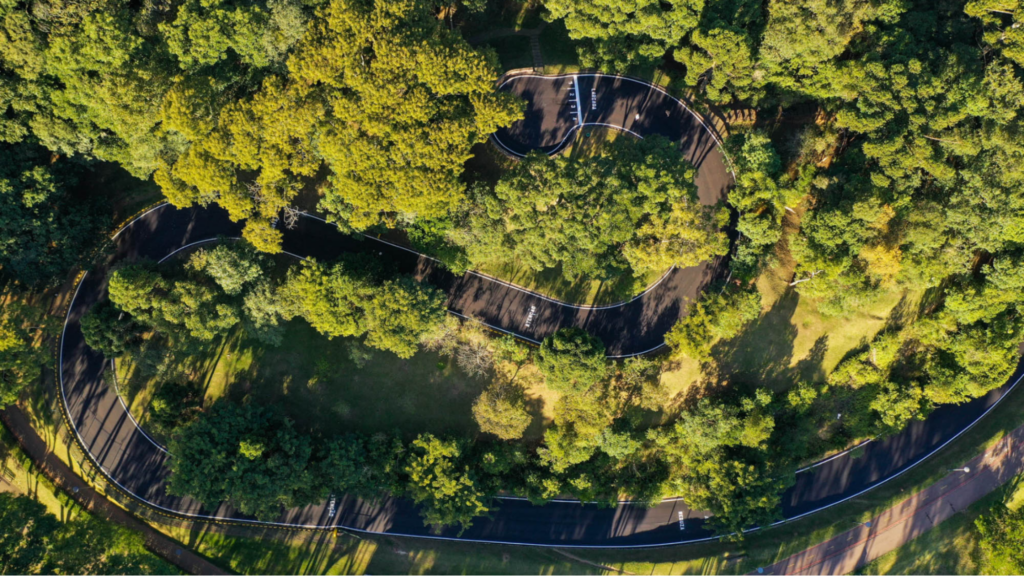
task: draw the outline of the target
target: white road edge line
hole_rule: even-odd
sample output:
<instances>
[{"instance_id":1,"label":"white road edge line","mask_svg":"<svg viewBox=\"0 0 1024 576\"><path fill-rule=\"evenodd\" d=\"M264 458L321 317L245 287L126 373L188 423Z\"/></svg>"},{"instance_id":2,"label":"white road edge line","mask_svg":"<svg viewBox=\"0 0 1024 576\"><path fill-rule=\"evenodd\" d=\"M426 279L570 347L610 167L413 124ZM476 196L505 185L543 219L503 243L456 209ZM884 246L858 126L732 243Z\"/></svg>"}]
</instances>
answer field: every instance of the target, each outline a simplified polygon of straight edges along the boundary
<instances>
[{"instance_id":1,"label":"white road edge line","mask_svg":"<svg viewBox=\"0 0 1024 576\"><path fill-rule=\"evenodd\" d=\"M661 87L646 81L631 77L611 74L587 73L582 73L573 76L583 76L601 78L614 78L641 84L660 92L674 101L693 116L705 129L715 142L726 161L730 172L735 180L735 172L732 161L725 150L722 140L712 128L708 126L703 117L684 103L681 99L677 98ZM557 79L569 76L568 74L555 75L519 74L509 77L498 86L499 90L507 84L517 79L528 78ZM523 157L523 155L512 152L518 156ZM500 142L495 136L491 137ZM507 150L507 146L501 145Z\"/></svg>"},{"instance_id":2,"label":"white road edge line","mask_svg":"<svg viewBox=\"0 0 1024 576\"><path fill-rule=\"evenodd\" d=\"M428 535L380 532L344 526L340 524L325 525L295 524L249 520L197 514L170 509L151 502L119 483L87 450L68 407L63 377L63 350L67 327L76 300L88 271L82 275L68 308L59 344L59 378L61 397L63 401L62 407L75 435L87 458L103 472L107 479L131 496L148 505L178 515L192 518L236 522L258 525L285 526L325 530L340 528L357 532L440 540L539 547L548 547L606 549L652 548L717 540L723 536L716 536L690 540L655 544L617 545L543 544L457 538ZM816 513L847 501L880 486L912 469L932 456L973 427L1002 401L1024 378L1023 374L988 408L967 426L951 438L898 473L883 480L853 495L823 507L786 519L778 521L767 527L772 527ZM762 527L756 527L743 532L757 532ZM127 228L144 215L141 215L125 226ZM162 204L154 209L168 204Z\"/></svg>"}]
</instances>

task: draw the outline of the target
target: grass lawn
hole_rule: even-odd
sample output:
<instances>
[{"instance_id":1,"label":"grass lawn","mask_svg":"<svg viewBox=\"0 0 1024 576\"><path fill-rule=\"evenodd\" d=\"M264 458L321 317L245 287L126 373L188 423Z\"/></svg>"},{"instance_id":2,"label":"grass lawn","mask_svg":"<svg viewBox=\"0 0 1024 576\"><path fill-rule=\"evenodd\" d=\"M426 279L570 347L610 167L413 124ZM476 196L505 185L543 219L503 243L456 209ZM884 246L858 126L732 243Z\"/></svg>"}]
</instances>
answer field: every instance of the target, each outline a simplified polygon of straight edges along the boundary
<instances>
[{"instance_id":1,"label":"grass lawn","mask_svg":"<svg viewBox=\"0 0 1024 576\"><path fill-rule=\"evenodd\" d=\"M344 338L328 339L318 333L303 320L297 319L287 323L283 345L277 348L268 347L237 332L214 342L204 354L189 358L184 369L192 381L201 383L206 406L224 396L239 401L245 399L281 409L296 422L297 428L307 431L317 430L327 435L356 430L368 433L398 431L410 437L422 432L445 433L473 436L479 432L471 411L472 403L488 383L485 379L468 376L452 362L436 353L423 351L406 360L389 353L360 346L356 339ZM147 407L161 381L142 372L130 357L117 362L121 393L135 416L144 427L148 421ZM527 389L527 405L535 419L527 432L527 438L539 438L550 419L557 394L535 384ZM354 348L367 356L358 363L350 356Z\"/></svg>"}]
</instances>

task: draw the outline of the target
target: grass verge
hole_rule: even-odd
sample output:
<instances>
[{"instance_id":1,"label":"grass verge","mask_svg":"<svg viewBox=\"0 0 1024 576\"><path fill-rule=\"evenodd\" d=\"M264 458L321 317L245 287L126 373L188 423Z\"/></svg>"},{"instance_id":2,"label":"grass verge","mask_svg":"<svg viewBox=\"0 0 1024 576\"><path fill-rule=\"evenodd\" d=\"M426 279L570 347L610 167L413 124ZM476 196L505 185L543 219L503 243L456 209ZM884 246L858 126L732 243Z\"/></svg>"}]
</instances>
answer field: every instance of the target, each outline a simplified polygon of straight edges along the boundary
<instances>
[{"instance_id":1,"label":"grass verge","mask_svg":"<svg viewBox=\"0 0 1024 576\"><path fill-rule=\"evenodd\" d=\"M26 495L44 505L47 511L63 521L70 519L79 508L60 492L45 475L38 471L28 455L19 446L16 439L4 425L0 423L0 491Z\"/></svg>"},{"instance_id":2,"label":"grass verge","mask_svg":"<svg viewBox=\"0 0 1024 576\"><path fill-rule=\"evenodd\" d=\"M1012 574L1017 569L981 545L982 537L975 524L977 518L986 514L1000 502L1013 509L1019 506L1024 498L1024 475L1019 475L1002 486L944 522L910 542L878 558L855 572L855 574Z\"/></svg>"}]
</instances>

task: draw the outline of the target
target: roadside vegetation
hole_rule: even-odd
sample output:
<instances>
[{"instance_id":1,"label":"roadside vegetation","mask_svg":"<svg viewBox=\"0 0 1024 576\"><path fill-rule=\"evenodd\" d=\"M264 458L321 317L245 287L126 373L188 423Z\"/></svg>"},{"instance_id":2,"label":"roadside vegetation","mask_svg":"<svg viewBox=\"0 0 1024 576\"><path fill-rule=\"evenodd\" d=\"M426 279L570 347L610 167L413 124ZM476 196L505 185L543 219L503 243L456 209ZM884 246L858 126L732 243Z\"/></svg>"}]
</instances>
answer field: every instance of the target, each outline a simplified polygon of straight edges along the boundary
<instances>
[{"instance_id":1,"label":"roadside vegetation","mask_svg":"<svg viewBox=\"0 0 1024 576\"><path fill-rule=\"evenodd\" d=\"M875 560L856 572L860 574L1016 574L1024 572L1024 554L1020 545L1024 528L1024 490L1021 486L1022 477L1018 477L956 515L903 546Z\"/></svg>"},{"instance_id":2,"label":"roadside vegetation","mask_svg":"<svg viewBox=\"0 0 1024 576\"><path fill-rule=\"evenodd\" d=\"M84 510L49 481L35 466L6 429L0 425L0 523L4 528L0 533L0 572L7 574L32 574L36 573L85 574L137 573L142 574L180 574L176 568L145 549L142 535L99 518Z\"/></svg>"},{"instance_id":3,"label":"roadside vegetation","mask_svg":"<svg viewBox=\"0 0 1024 576\"><path fill-rule=\"evenodd\" d=\"M225 500L263 519L336 492L407 495L421 504L427 525L468 527L503 490L541 502L564 495L610 503L623 495L649 503L674 494L714 513L712 524L723 535L777 519L779 498L801 464L868 438L895 433L940 405L964 403L1002 385L1019 361L1024 325L1024 144L1020 139L1024 93L1024 42L1020 2L961 1L632 3L613 6L595 0L516 2L175 2L165 8L111 0L81 3L29 0L3 4L0 49L0 285L0 405L14 404L40 377L53 327L30 301L97 256L115 216L93 187L132 176L151 183L116 201L117 214L145 206L156 187L175 206L218 204L245 225L244 242L216 244L165 265L135 261L112 272L109 296L82 323L89 345L118 360L127 401L176 454L171 490L212 504ZM318 210L347 233L389 231L439 258L453 272L482 269L543 290L595 303L628 299L667 269L727 256L728 270L669 332L664 355L608 362L604 343L579 329L559 329L535 349L445 315L444 294L378 262L355 256L336 262L283 263L277 217L289 226L300 209ZM726 203L710 208L695 202L692 167L665 141L618 139L587 151L585 141L557 159L533 155L515 164L476 158L492 132L522 118L522 102L492 87L503 67L524 66L529 39L505 30L537 30L546 70L581 67L664 77L671 87L686 91L704 108L757 108L762 119L734 130L724 144L737 173ZM1001 563L1016 562L1005 542L1020 530L1019 513L995 509L982 513L973 537ZM430 415L441 398L446 414Z\"/></svg>"}]
</instances>

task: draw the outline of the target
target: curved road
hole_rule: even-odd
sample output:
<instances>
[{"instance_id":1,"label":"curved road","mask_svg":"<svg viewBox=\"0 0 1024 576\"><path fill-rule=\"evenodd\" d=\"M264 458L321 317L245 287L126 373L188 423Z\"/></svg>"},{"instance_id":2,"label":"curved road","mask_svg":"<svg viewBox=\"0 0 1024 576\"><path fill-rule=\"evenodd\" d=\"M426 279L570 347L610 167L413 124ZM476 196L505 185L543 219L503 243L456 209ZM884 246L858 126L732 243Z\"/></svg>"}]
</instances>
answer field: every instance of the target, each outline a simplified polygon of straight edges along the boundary
<instances>
[{"instance_id":1,"label":"curved road","mask_svg":"<svg viewBox=\"0 0 1024 576\"><path fill-rule=\"evenodd\" d=\"M210 511L191 499L172 497L166 493L169 454L136 425L113 388L102 379L109 363L84 343L78 322L94 303L106 297L106 276L113 264L145 258L159 261L192 244L240 235L240 228L219 208L178 210L165 204L142 215L115 235L115 255L108 264L89 271L81 280L70 304L60 344L60 386L64 409L82 449L111 481L133 497L168 514L184 518L260 524L223 505ZM498 328L535 341L559 325L576 324L601 335L614 353L634 354L659 345L663 332L679 315L685 296L697 293L711 270L674 271L640 298L616 307L588 308L566 306L479 275L456 278L440 269L432 260L387 243L349 238L319 219L308 217L284 234L284 250L295 255L330 259L349 250L371 250L424 279L449 289L449 307L456 313L474 316ZM552 502L540 508L518 499L503 499L489 517L479 519L459 539L520 544L592 547L658 546L706 540L711 536L703 527L703 514L689 510L681 500L673 499L649 509L625 503L611 510L573 502ZM969 404L941 408L925 421L913 423L899 435L866 445L859 459L844 453L798 474L796 484L783 495L783 515L790 520L851 498L909 469L963 431L999 401L1009 385ZM284 512L273 524L328 529L340 526L348 529L407 536L456 538L454 530L431 535L410 501L395 497L370 502L340 494L334 501ZM592 94L599 94L597 110L603 110L601 98L613 100L604 109L626 111L626 119L655 113L659 106L684 106L656 88L646 86L644 97L637 97L637 81L595 76ZM689 136L694 146L703 176L725 168L713 146L714 137ZM565 82L564 78L547 79L532 77L504 85L525 96L535 110L531 94L539 94L547 82ZM509 131L498 135L506 146L529 145L529 133ZM538 139L540 145L566 135L554 130ZM528 116L530 122L536 114L563 114L543 106ZM615 85L621 86L627 103L615 102ZM695 129L707 129L680 113L677 117ZM524 326L529 306L535 307L529 327ZM587 85L575 81L573 99ZM643 104L642 113L630 107Z\"/></svg>"}]
</instances>

